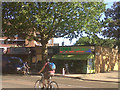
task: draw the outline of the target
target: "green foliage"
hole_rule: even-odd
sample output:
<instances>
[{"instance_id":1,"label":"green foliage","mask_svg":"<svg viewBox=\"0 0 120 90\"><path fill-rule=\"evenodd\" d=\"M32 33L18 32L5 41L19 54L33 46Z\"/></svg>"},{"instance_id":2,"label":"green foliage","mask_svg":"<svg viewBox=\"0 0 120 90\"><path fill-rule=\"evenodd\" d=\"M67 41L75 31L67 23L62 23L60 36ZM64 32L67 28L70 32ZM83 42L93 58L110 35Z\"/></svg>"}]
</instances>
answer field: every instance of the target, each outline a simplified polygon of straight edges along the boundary
<instances>
[{"instance_id":1,"label":"green foliage","mask_svg":"<svg viewBox=\"0 0 120 90\"><path fill-rule=\"evenodd\" d=\"M83 37L78 40L75 45L93 45L102 46L106 47L113 48L115 43L115 39L103 39L96 36L92 37L91 38L89 37Z\"/></svg>"},{"instance_id":2,"label":"green foliage","mask_svg":"<svg viewBox=\"0 0 120 90\"><path fill-rule=\"evenodd\" d=\"M120 2L114 2L113 6L112 7L107 9L105 12L105 17L106 15L105 19L105 23L103 23L107 26L103 27L106 29L103 30L103 34L105 37L114 38L118 40L120 40L120 12L119 14L120 8Z\"/></svg>"},{"instance_id":3,"label":"green foliage","mask_svg":"<svg viewBox=\"0 0 120 90\"><path fill-rule=\"evenodd\" d=\"M2 3L2 9L3 7L2 12L2 17L3 15L2 22L2 26L3 36L12 37L16 36L14 35L19 35L21 37L25 39L27 36L29 32L30 34L30 30L27 29L32 27L32 23L29 23L29 20L27 19L28 15L27 16L23 10L23 8L22 4L24 3L20 3L14 2L15 3L11 2L8 3Z\"/></svg>"},{"instance_id":4,"label":"green foliage","mask_svg":"<svg viewBox=\"0 0 120 90\"><path fill-rule=\"evenodd\" d=\"M8 36L12 36L18 34L24 34L24 38L28 37L36 40L37 41L43 42L43 40L46 44L48 40L53 37L63 37L74 38L78 37L81 33L83 31L84 31L88 34L91 34L91 32L95 33L99 32L100 28L101 28L100 21L101 14L105 9L105 5L101 2L39 2L35 3L31 2L13 2L9 3L4 2L3 5L3 29L4 35ZM33 36L34 32L39 32L40 36L39 37ZM8 22L12 23L10 24L12 25L8 25Z\"/></svg>"},{"instance_id":5,"label":"green foliage","mask_svg":"<svg viewBox=\"0 0 120 90\"><path fill-rule=\"evenodd\" d=\"M104 36L107 37L116 39L116 43L115 41L116 47L117 45L119 50L117 51L120 51L120 12L119 14L120 10L120 0L119 2L114 2L112 7L111 5L111 8L108 8L105 12L105 17L106 15L105 20L104 24L105 26L103 30L104 31L102 31Z\"/></svg>"}]
</instances>

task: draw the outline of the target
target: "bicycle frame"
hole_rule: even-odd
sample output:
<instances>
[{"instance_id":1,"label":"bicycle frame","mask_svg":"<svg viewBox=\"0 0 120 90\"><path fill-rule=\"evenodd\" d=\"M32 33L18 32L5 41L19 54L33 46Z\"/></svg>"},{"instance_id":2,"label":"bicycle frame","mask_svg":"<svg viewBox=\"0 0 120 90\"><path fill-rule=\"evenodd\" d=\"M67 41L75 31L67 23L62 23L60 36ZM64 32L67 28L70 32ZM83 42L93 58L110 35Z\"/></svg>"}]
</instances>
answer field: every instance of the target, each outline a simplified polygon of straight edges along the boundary
<instances>
[{"instance_id":1,"label":"bicycle frame","mask_svg":"<svg viewBox=\"0 0 120 90\"><path fill-rule=\"evenodd\" d=\"M41 81L43 85L43 79L44 81L45 88L47 85L48 87L51 81L51 76L47 81L47 83L45 83L44 75L42 73L41 76L42 76L40 80L41 80Z\"/></svg>"}]
</instances>

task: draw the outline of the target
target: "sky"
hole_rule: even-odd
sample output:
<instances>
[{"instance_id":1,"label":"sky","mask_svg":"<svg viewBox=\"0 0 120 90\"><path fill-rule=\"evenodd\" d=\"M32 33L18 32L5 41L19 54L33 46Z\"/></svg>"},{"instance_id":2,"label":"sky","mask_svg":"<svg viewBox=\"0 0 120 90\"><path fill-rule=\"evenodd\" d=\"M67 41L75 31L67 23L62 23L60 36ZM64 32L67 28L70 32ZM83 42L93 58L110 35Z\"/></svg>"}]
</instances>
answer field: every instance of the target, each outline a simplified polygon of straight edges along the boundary
<instances>
[{"instance_id":1,"label":"sky","mask_svg":"<svg viewBox=\"0 0 120 90\"><path fill-rule=\"evenodd\" d=\"M62 46L62 43L63 41L65 46L74 45L75 44L78 39L79 41L79 38L76 39L75 37L72 41L69 41L69 39L63 38L54 38L54 43L59 43L59 46ZM104 1L107 5L106 4L106 8L111 8L112 4L113 6L113 2L115 2L120 1L120 0L104 0ZM86 36L85 33L84 36ZM102 37L101 35L100 37Z\"/></svg>"}]
</instances>

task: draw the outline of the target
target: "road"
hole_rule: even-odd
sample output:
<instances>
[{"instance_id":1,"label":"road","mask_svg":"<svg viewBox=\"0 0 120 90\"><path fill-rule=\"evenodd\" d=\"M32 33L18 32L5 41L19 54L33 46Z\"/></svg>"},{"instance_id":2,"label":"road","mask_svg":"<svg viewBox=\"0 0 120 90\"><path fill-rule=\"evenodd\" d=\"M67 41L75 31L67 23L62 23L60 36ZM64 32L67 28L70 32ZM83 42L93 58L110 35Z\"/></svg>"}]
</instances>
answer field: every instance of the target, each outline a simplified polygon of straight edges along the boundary
<instances>
[{"instance_id":1,"label":"road","mask_svg":"<svg viewBox=\"0 0 120 90\"><path fill-rule=\"evenodd\" d=\"M53 77L52 80L56 81L58 84L60 89L61 88L118 88L118 83L111 82L107 82L91 81L86 81L78 79L69 78L61 77ZM17 75L5 75L3 76L2 77L2 88L34 88L34 84L36 80L40 78L40 76L34 75L29 76Z\"/></svg>"}]
</instances>

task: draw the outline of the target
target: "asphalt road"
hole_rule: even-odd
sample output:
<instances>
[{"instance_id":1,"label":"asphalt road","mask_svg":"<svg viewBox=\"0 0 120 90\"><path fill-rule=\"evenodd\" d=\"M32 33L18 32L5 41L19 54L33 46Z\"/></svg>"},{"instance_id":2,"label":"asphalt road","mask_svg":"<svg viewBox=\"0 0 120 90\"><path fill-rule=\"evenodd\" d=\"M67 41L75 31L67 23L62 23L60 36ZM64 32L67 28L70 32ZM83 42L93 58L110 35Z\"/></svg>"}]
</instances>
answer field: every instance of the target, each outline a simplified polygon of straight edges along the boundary
<instances>
[{"instance_id":1,"label":"asphalt road","mask_svg":"<svg viewBox=\"0 0 120 90\"><path fill-rule=\"evenodd\" d=\"M118 83L111 82L107 82L91 81L86 81L78 79L69 78L61 77L53 77L52 80L56 81L58 84L60 89L61 88L118 88ZM36 80L40 78L40 76L33 75L29 76L17 75L5 75L3 76L2 77L2 88L34 88L34 84Z\"/></svg>"}]
</instances>

